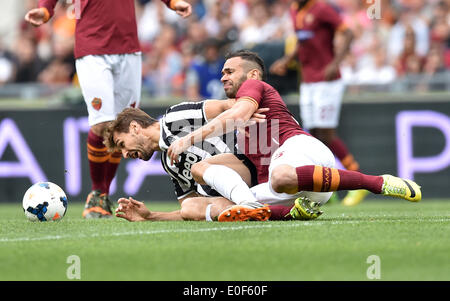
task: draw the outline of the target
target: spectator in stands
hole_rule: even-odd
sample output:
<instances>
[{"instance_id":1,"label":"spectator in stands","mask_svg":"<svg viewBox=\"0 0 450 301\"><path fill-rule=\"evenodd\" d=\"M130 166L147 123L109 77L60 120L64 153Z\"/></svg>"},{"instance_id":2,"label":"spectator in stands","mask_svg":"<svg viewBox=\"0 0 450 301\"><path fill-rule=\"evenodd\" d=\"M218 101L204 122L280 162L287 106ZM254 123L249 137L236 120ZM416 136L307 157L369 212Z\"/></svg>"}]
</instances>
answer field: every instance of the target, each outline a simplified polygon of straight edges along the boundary
<instances>
[{"instance_id":1,"label":"spectator in stands","mask_svg":"<svg viewBox=\"0 0 450 301\"><path fill-rule=\"evenodd\" d=\"M38 57L36 49L36 45L34 41L27 36L21 35L17 40L14 47L17 60L15 80L14 81L18 83L37 82L38 76L40 72L44 69L45 63Z\"/></svg>"},{"instance_id":2,"label":"spectator in stands","mask_svg":"<svg viewBox=\"0 0 450 301\"><path fill-rule=\"evenodd\" d=\"M231 0L230 3L230 17L234 25L235 25L240 28L243 23L247 20L249 12L248 1L246 0Z\"/></svg>"},{"instance_id":3,"label":"spectator in stands","mask_svg":"<svg viewBox=\"0 0 450 301\"><path fill-rule=\"evenodd\" d=\"M235 23L233 22L232 11L233 4L226 1L210 0L212 1L208 1L207 10L205 15L201 21L202 26L204 27L207 33L207 37L213 37L220 40L225 40L230 42L234 42L238 37L238 29Z\"/></svg>"},{"instance_id":4,"label":"spectator in stands","mask_svg":"<svg viewBox=\"0 0 450 301\"><path fill-rule=\"evenodd\" d=\"M160 33L156 39L151 50L145 54L143 65L143 89L148 91L153 96L157 96L161 97L170 96L172 92L174 82L173 81L182 70L182 58L176 46L177 35L175 29L172 25L166 24L162 28Z\"/></svg>"},{"instance_id":5,"label":"spectator in stands","mask_svg":"<svg viewBox=\"0 0 450 301\"><path fill-rule=\"evenodd\" d=\"M405 35L403 41L403 45L402 51L398 57L395 63L396 68L397 72L400 76L405 75L417 74L421 72L423 63L423 59L416 50L416 37L415 32L412 26L405 27Z\"/></svg>"},{"instance_id":6,"label":"spectator in stands","mask_svg":"<svg viewBox=\"0 0 450 301\"><path fill-rule=\"evenodd\" d=\"M136 5L137 15L138 34L140 42L144 45L144 50L152 44L155 40L161 31L164 24L170 24L174 25L178 22L182 22L175 11L166 8L166 5L160 1L139 0L140 5Z\"/></svg>"},{"instance_id":7,"label":"spectator in stands","mask_svg":"<svg viewBox=\"0 0 450 301\"><path fill-rule=\"evenodd\" d=\"M436 44L434 45L433 45L428 54L426 58L423 70L425 75L431 75L443 72L446 70L444 63L442 54L443 52L440 45Z\"/></svg>"},{"instance_id":8,"label":"spectator in stands","mask_svg":"<svg viewBox=\"0 0 450 301\"><path fill-rule=\"evenodd\" d=\"M352 31L354 35L354 41L352 44L351 49L352 55L358 56L358 60L367 53L375 33L373 31L374 23L369 18L365 7L363 1L341 1L337 3L341 4L340 8L343 9L342 17L344 22Z\"/></svg>"},{"instance_id":9,"label":"spectator in stands","mask_svg":"<svg viewBox=\"0 0 450 301\"><path fill-rule=\"evenodd\" d=\"M143 91L155 96L175 95L192 97L194 89L188 89L186 77L193 58L206 60L202 47L206 39L213 37L222 42L224 54L229 49L245 47L255 49L270 49L263 47L275 43L261 44L286 38L291 28L291 20L285 16L291 0L192 0L194 19L180 20L173 11L166 9L159 1L137 0L137 16L140 42L146 60L143 67L144 85ZM350 84L383 83L390 82L398 71L397 78L404 77L408 74L421 74L432 81L435 75L450 69L450 0L381 0L381 19L370 19L366 10L373 4L366 1L342 0L327 0L341 11L345 23L353 32L355 36L351 51L352 58L345 61L351 63L342 67L343 79ZM66 51L73 42L67 33L72 31L73 20L67 20L67 1L61 1L56 7L54 22L34 28L18 20L20 35L14 44L0 48L0 82L11 81L18 81L40 81L46 83L69 82L73 74L71 56ZM164 38L158 38L160 34L167 37L167 33L162 33L169 23L176 33L177 39L166 49L161 49ZM415 42L414 49L415 55L411 53L411 28L413 29ZM24 9L35 6L36 0L25 0ZM7 53L6 49L12 49L13 60ZM154 90L148 83L155 82ZM23 49L15 46L23 44ZM36 53L31 54L30 48Z\"/></svg>"},{"instance_id":10,"label":"spectator in stands","mask_svg":"<svg viewBox=\"0 0 450 301\"><path fill-rule=\"evenodd\" d=\"M47 84L66 84L71 82L76 72L75 69L75 61L73 52L75 39L75 19L68 18L65 6L59 6L55 11L55 15L53 16L51 45L52 57L46 68L39 74L38 79L41 82Z\"/></svg>"},{"instance_id":11,"label":"spectator in stands","mask_svg":"<svg viewBox=\"0 0 450 301\"><path fill-rule=\"evenodd\" d=\"M242 25L240 33L239 42L246 48L251 48L255 44L265 43L282 39L284 34L282 24L283 24L278 18L271 18L268 4L263 1L258 1L251 7L249 18ZM286 15L287 19L290 16Z\"/></svg>"},{"instance_id":12,"label":"spectator in stands","mask_svg":"<svg viewBox=\"0 0 450 301\"><path fill-rule=\"evenodd\" d=\"M196 18L197 20L201 20L205 15L207 11L203 0L191 0L190 2L192 6L193 11L193 15L192 18Z\"/></svg>"},{"instance_id":13,"label":"spectator in stands","mask_svg":"<svg viewBox=\"0 0 450 301\"><path fill-rule=\"evenodd\" d=\"M186 90L188 99L192 100L209 99L221 99L225 97L221 80L222 75L221 73L223 65L225 61L221 53L220 42L216 39L210 38L203 43L204 55L196 58L193 62L187 74L186 83L187 90Z\"/></svg>"},{"instance_id":14,"label":"spectator in stands","mask_svg":"<svg viewBox=\"0 0 450 301\"><path fill-rule=\"evenodd\" d=\"M205 27L204 27L202 23L198 22L193 22L188 25L188 26L185 40L189 41L192 44L193 48L194 55L201 55L202 51L202 45L204 41L208 34Z\"/></svg>"},{"instance_id":15,"label":"spectator in stands","mask_svg":"<svg viewBox=\"0 0 450 301\"><path fill-rule=\"evenodd\" d=\"M411 35L410 31L413 30L415 37L415 41L414 50L417 56L424 57L427 53L429 49L429 29L426 23L416 12L413 6L403 5L399 21L392 27L388 43L388 57L392 58L396 58L404 52L404 45L408 43L403 41L408 38L408 34Z\"/></svg>"},{"instance_id":16,"label":"spectator in stands","mask_svg":"<svg viewBox=\"0 0 450 301\"><path fill-rule=\"evenodd\" d=\"M269 0L270 6L269 8L270 20L271 23L275 24L277 30L273 37L276 40L282 41L293 34L295 34L292 27L292 22L290 18L289 12L289 8L291 3L290 1L278 0Z\"/></svg>"},{"instance_id":17,"label":"spectator in stands","mask_svg":"<svg viewBox=\"0 0 450 301\"><path fill-rule=\"evenodd\" d=\"M422 82L418 89L423 90L427 90L431 91L444 90L447 88L448 82L447 77L443 76L446 70L444 59L443 55L442 46L438 44L434 44L427 55L423 69L424 74Z\"/></svg>"},{"instance_id":18,"label":"spectator in stands","mask_svg":"<svg viewBox=\"0 0 450 301\"><path fill-rule=\"evenodd\" d=\"M445 1L440 1L436 7L434 11L433 18L430 25L430 36L432 44L438 43L445 47L444 49L450 47L450 13L448 5Z\"/></svg>"},{"instance_id":19,"label":"spectator in stands","mask_svg":"<svg viewBox=\"0 0 450 301\"><path fill-rule=\"evenodd\" d=\"M13 80L15 70L14 65L14 59L13 55L10 51L6 50L2 43L1 39L0 42L0 86Z\"/></svg>"},{"instance_id":20,"label":"spectator in stands","mask_svg":"<svg viewBox=\"0 0 450 301\"><path fill-rule=\"evenodd\" d=\"M342 64L340 68L341 75L344 82L346 86L356 85L359 84L358 72L357 63L358 62L356 56L349 54L345 59ZM351 92L353 90L350 86L349 88Z\"/></svg>"},{"instance_id":21,"label":"spectator in stands","mask_svg":"<svg viewBox=\"0 0 450 301\"><path fill-rule=\"evenodd\" d=\"M180 43L180 52L182 60L181 66L181 71L177 74L176 74L172 80L172 95L186 98L187 93L186 90L186 80L187 74L195 57L194 46L190 40L185 40Z\"/></svg>"},{"instance_id":22,"label":"spectator in stands","mask_svg":"<svg viewBox=\"0 0 450 301\"><path fill-rule=\"evenodd\" d=\"M384 48L378 47L372 50L373 61L369 63L369 62L364 66L357 72L358 84L369 85L376 85L387 84L391 83L395 80L396 76L396 71L394 67L388 64L387 60L386 51Z\"/></svg>"},{"instance_id":23,"label":"spectator in stands","mask_svg":"<svg viewBox=\"0 0 450 301\"><path fill-rule=\"evenodd\" d=\"M221 2L217 0L212 0L214 1L209 1L210 3L207 7L207 11L204 17L201 21L203 25L207 32L208 36L218 36L221 31L220 20L222 17L224 12L222 10Z\"/></svg>"}]
</instances>

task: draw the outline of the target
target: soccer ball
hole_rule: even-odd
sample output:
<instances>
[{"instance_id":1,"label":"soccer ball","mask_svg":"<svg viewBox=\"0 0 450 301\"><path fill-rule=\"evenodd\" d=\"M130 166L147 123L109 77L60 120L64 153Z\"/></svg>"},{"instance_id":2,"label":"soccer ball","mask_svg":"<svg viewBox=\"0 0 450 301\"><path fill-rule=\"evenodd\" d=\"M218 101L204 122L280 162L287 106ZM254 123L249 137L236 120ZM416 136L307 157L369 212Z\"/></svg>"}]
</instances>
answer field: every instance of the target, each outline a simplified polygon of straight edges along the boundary
<instances>
[{"instance_id":1,"label":"soccer ball","mask_svg":"<svg viewBox=\"0 0 450 301\"><path fill-rule=\"evenodd\" d=\"M23 198L23 209L26 216L30 221L48 221L52 220L54 221L62 219L66 213L68 201L65 192L57 185L51 182L38 182L30 187L26 192Z\"/></svg>"}]
</instances>

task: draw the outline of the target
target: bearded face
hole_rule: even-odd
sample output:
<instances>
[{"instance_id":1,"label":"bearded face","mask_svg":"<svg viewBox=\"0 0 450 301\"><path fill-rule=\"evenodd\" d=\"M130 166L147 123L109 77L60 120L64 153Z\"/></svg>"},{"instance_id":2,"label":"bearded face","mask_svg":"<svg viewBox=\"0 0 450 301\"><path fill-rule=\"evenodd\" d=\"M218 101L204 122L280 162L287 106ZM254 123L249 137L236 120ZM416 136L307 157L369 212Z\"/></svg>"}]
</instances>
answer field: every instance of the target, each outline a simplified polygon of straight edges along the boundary
<instances>
[{"instance_id":1,"label":"bearded face","mask_svg":"<svg viewBox=\"0 0 450 301\"><path fill-rule=\"evenodd\" d=\"M244 81L247 80L247 72L244 71L242 59L239 57L233 57L226 61L222 70L222 76L221 81L223 84L225 93L228 98L235 98L237 92Z\"/></svg>"},{"instance_id":2,"label":"bearded face","mask_svg":"<svg viewBox=\"0 0 450 301\"><path fill-rule=\"evenodd\" d=\"M225 93L228 98L235 98L237 93L237 92L244 81L247 80L247 76L245 75L244 75L234 81L233 80L229 80L225 82L224 83L224 89Z\"/></svg>"},{"instance_id":3,"label":"bearded face","mask_svg":"<svg viewBox=\"0 0 450 301\"><path fill-rule=\"evenodd\" d=\"M154 150L151 146L149 139L141 134L135 134L131 132L126 133L115 133L115 143L121 151L124 158L128 158L139 159L146 161L150 160L154 152Z\"/></svg>"}]
</instances>

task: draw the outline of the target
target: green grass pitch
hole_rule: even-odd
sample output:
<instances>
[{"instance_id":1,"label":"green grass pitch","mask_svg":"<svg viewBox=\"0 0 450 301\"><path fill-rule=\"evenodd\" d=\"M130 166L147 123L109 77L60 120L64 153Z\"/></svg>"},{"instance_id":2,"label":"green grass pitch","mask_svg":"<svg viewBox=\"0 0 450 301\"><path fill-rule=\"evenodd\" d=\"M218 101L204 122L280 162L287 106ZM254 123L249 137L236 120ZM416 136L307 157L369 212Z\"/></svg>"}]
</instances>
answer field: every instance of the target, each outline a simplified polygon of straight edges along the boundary
<instances>
[{"instance_id":1,"label":"green grass pitch","mask_svg":"<svg viewBox=\"0 0 450 301\"><path fill-rule=\"evenodd\" d=\"M82 203L70 203L66 216L59 222L34 223L27 221L19 204L0 204L0 280L68 280L67 271L73 262L66 263L70 254L80 257L80 280L182 280L186 281L209 280L231 281L238 280L271 281L337 280L372 281L367 278L367 271L372 264L366 261L371 254L380 257L380 280L450 280L450 200L424 200L418 204L396 199L367 200L357 207L349 208L336 204L326 205L322 216L316 221L219 223L213 222L154 222L132 223L116 218L108 220L85 220L81 219ZM146 204L154 211L176 210L179 206L174 202L150 203Z\"/></svg>"}]
</instances>

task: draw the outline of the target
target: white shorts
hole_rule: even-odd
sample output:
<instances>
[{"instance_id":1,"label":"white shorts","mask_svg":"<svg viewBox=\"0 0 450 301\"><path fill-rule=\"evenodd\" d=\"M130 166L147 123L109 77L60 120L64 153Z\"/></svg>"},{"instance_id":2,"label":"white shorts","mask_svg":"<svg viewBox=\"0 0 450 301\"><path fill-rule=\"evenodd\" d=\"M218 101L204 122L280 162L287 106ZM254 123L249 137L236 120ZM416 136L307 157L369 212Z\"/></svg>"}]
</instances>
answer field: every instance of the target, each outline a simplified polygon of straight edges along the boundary
<instances>
[{"instance_id":1,"label":"white shorts","mask_svg":"<svg viewBox=\"0 0 450 301\"><path fill-rule=\"evenodd\" d=\"M138 107L140 102L142 75L142 61L141 52L131 54L99 55L91 55L85 56L76 60L76 69L83 96L87 106L90 126L115 119L116 115L126 108L131 106Z\"/></svg>"},{"instance_id":2,"label":"white shorts","mask_svg":"<svg viewBox=\"0 0 450 301\"><path fill-rule=\"evenodd\" d=\"M309 165L319 165L324 167L335 168L335 158L331 151L320 141L312 136L304 135L296 135L286 140L280 148L273 153L269 167L269 182L263 183L252 187L251 190L259 202L266 204L293 205L294 200L301 196L306 196L311 200L323 204L327 202L331 196L333 192L318 192L302 191L295 194L277 193L272 189L270 181L271 174L274 168L280 165L288 165L293 167L297 167Z\"/></svg>"},{"instance_id":3,"label":"white shorts","mask_svg":"<svg viewBox=\"0 0 450 301\"><path fill-rule=\"evenodd\" d=\"M342 80L335 80L337 81L310 83L304 83L300 85L300 113L303 128L307 129L322 128L335 128L338 126L343 95L345 90L345 86Z\"/></svg>"}]
</instances>

